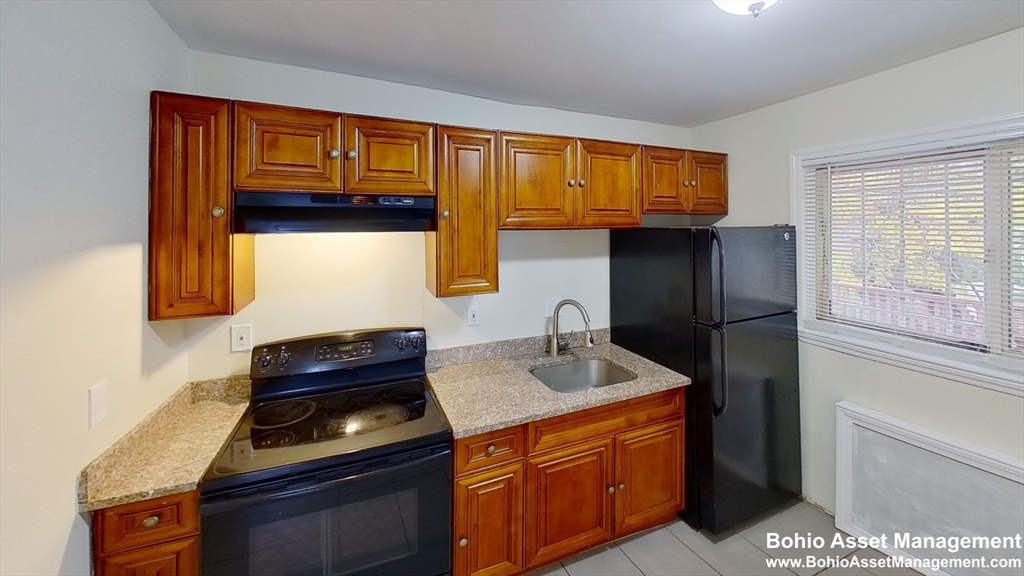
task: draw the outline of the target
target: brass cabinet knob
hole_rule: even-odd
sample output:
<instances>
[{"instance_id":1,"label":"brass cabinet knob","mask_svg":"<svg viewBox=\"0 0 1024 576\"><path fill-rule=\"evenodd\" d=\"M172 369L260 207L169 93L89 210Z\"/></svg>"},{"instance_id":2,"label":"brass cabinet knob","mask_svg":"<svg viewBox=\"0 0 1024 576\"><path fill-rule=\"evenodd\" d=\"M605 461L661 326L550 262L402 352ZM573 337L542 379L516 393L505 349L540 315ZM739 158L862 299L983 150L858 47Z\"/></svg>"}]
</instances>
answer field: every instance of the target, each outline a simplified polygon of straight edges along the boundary
<instances>
[{"instance_id":1,"label":"brass cabinet knob","mask_svg":"<svg viewBox=\"0 0 1024 576\"><path fill-rule=\"evenodd\" d=\"M450 215L450 214L449 210L443 210L440 214L441 219L447 219Z\"/></svg>"},{"instance_id":2,"label":"brass cabinet knob","mask_svg":"<svg viewBox=\"0 0 1024 576\"><path fill-rule=\"evenodd\" d=\"M580 179L578 183L580 188L585 187L585 181L584 179Z\"/></svg>"},{"instance_id":3,"label":"brass cabinet knob","mask_svg":"<svg viewBox=\"0 0 1024 576\"><path fill-rule=\"evenodd\" d=\"M468 544L468 539L464 538L458 542L459 547L466 547Z\"/></svg>"},{"instance_id":4,"label":"brass cabinet knob","mask_svg":"<svg viewBox=\"0 0 1024 576\"><path fill-rule=\"evenodd\" d=\"M689 181L685 181L685 179L682 184L685 187L689 187Z\"/></svg>"},{"instance_id":5,"label":"brass cabinet knob","mask_svg":"<svg viewBox=\"0 0 1024 576\"><path fill-rule=\"evenodd\" d=\"M225 214L225 210L223 207L219 206L214 206L211 211L212 215L216 218L220 218L221 217Z\"/></svg>"},{"instance_id":6,"label":"brass cabinet knob","mask_svg":"<svg viewBox=\"0 0 1024 576\"><path fill-rule=\"evenodd\" d=\"M618 488L620 492L621 491L624 491L626 487L625 486L624 484L620 484Z\"/></svg>"},{"instance_id":7,"label":"brass cabinet knob","mask_svg":"<svg viewBox=\"0 0 1024 576\"><path fill-rule=\"evenodd\" d=\"M144 519L142 523L144 527L149 528L156 526L159 522L159 517L155 516L151 516Z\"/></svg>"},{"instance_id":8,"label":"brass cabinet knob","mask_svg":"<svg viewBox=\"0 0 1024 576\"><path fill-rule=\"evenodd\" d=\"M571 179L567 183L569 187L571 187L575 186L575 180Z\"/></svg>"},{"instance_id":9,"label":"brass cabinet knob","mask_svg":"<svg viewBox=\"0 0 1024 576\"><path fill-rule=\"evenodd\" d=\"M341 152L340 150L335 148L330 150L329 153L330 158L335 159L340 157L341 156Z\"/></svg>"},{"instance_id":10,"label":"brass cabinet knob","mask_svg":"<svg viewBox=\"0 0 1024 576\"><path fill-rule=\"evenodd\" d=\"M696 187L697 186L697 182L695 180L691 180L690 183L690 184L692 187Z\"/></svg>"},{"instance_id":11,"label":"brass cabinet knob","mask_svg":"<svg viewBox=\"0 0 1024 576\"><path fill-rule=\"evenodd\" d=\"M496 451L496 446L492 445L489 445L486 451L489 456L494 454Z\"/></svg>"},{"instance_id":12,"label":"brass cabinet knob","mask_svg":"<svg viewBox=\"0 0 1024 576\"><path fill-rule=\"evenodd\" d=\"M350 159L355 159L357 155L356 151L354 150L349 150L347 153L347 157Z\"/></svg>"},{"instance_id":13,"label":"brass cabinet knob","mask_svg":"<svg viewBox=\"0 0 1024 576\"><path fill-rule=\"evenodd\" d=\"M614 494L615 490L615 488L614 486L610 486L608 489L608 493L610 494Z\"/></svg>"}]
</instances>

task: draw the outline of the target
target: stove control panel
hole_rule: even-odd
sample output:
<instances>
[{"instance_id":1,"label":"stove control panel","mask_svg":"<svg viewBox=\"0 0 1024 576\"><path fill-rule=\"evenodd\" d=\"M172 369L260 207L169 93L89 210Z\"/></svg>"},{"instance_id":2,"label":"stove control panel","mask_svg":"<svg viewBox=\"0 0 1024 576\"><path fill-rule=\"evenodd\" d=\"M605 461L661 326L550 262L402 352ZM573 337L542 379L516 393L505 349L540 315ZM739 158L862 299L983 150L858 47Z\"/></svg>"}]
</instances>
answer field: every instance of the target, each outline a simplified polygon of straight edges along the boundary
<instances>
[{"instance_id":1,"label":"stove control panel","mask_svg":"<svg viewBox=\"0 0 1024 576\"><path fill-rule=\"evenodd\" d=\"M335 362L348 361L373 356L374 352L374 344L372 340L365 340L357 342L348 342L333 344L326 344L320 345L315 347L316 362Z\"/></svg>"},{"instance_id":2,"label":"stove control panel","mask_svg":"<svg viewBox=\"0 0 1024 576\"><path fill-rule=\"evenodd\" d=\"M393 328L381 330L337 332L264 344L253 349L250 367L250 379L263 379L308 374L380 364L408 359L425 357L427 348L425 331L421 328Z\"/></svg>"}]
</instances>

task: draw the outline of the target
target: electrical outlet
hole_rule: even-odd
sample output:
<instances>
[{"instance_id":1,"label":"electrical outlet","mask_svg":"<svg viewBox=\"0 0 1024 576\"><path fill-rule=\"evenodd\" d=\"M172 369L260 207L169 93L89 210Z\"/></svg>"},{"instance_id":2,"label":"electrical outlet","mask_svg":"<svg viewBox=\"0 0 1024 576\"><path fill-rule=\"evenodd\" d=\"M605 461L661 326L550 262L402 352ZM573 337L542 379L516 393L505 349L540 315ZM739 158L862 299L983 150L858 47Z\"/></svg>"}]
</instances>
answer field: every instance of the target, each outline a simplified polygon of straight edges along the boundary
<instances>
[{"instance_id":1,"label":"electrical outlet","mask_svg":"<svg viewBox=\"0 0 1024 576\"><path fill-rule=\"evenodd\" d=\"M479 317L479 306L470 306L467 310L467 326L474 326L479 325L480 320Z\"/></svg>"},{"instance_id":2,"label":"electrical outlet","mask_svg":"<svg viewBox=\"0 0 1024 576\"><path fill-rule=\"evenodd\" d=\"M544 299L544 318L550 318L553 316L554 310L556 306L561 299L553 297L549 297Z\"/></svg>"},{"instance_id":3,"label":"electrical outlet","mask_svg":"<svg viewBox=\"0 0 1024 576\"><path fill-rule=\"evenodd\" d=\"M252 325L238 325L230 327L230 337L231 341L230 348L231 352L244 352L251 351L253 347L252 338Z\"/></svg>"},{"instance_id":4,"label":"electrical outlet","mask_svg":"<svg viewBox=\"0 0 1024 576\"><path fill-rule=\"evenodd\" d=\"M88 407L88 428L91 429L96 426L99 422L106 418L109 412L109 388L107 380L103 380L92 387L88 389L87 397Z\"/></svg>"}]
</instances>

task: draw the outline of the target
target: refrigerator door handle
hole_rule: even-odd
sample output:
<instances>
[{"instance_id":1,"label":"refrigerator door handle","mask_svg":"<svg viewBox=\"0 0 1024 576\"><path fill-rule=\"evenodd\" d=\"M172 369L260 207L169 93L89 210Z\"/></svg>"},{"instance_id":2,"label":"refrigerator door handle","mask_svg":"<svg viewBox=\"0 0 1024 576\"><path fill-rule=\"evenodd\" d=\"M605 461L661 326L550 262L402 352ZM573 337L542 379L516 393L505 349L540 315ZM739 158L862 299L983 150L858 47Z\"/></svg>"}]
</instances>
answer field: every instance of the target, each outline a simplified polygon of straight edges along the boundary
<instances>
[{"instance_id":1,"label":"refrigerator door handle","mask_svg":"<svg viewBox=\"0 0 1024 576\"><path fill-rule=\"evenodd\" d=\"M721 400L721 404L717 406L712 395L712 400L713 416L718 417L725 413L728 407L729 394L728 377L727 334L725 329L719 326L710 326L710 328L719 334L720 342L720 352L719 356L720 364L720 369L715 372L719 380Z\"/></svg>"},{"instance_id":2,"label":"refrigerator door handle","mask_svg":"<svg viewBox=\"0 0 1024 576\"><path fill-rule=\"evenodd\" d=\"M726 313L726 282L724 261L725 261L724 247L722 240L715 227L710 227L711 242L709 244L709 248L717 243L718 249L718 255L717 262L719 282L719 319L716 321L712 312L711 324L720 326L725 324L727 320Z\"/></svg>"}]
</instances>

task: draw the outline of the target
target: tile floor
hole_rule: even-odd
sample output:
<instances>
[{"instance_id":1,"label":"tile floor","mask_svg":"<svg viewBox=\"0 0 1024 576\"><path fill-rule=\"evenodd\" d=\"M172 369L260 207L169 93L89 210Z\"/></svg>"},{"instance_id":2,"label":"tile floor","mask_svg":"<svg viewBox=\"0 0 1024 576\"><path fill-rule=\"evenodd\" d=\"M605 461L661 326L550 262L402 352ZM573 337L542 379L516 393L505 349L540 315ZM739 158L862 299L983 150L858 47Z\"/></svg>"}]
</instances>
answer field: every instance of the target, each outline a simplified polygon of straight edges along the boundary
<instances>
[{"instance_id":1,"label":"tile floor","mask_svg":"<svg viewBox=\"0 0 1024 576\"><path fill-rule=\"evenodd\" d=\"M767 568L765 558L804 558L807 550L787 550L779 548L768 551L766 537L767 532L776 532L783 535L809 532L830 542L837 530L832 517L806 503L799 503L715 544L682 522L678 522L593 549L531 573L527 576L828 576L917 576L917 572L908 569L868 571L860 568L801 569ZM872 549L861 549L837 554L843 556L857 554L860 559L883 558L882 554Z\"/></svg>"}]
</instances>

